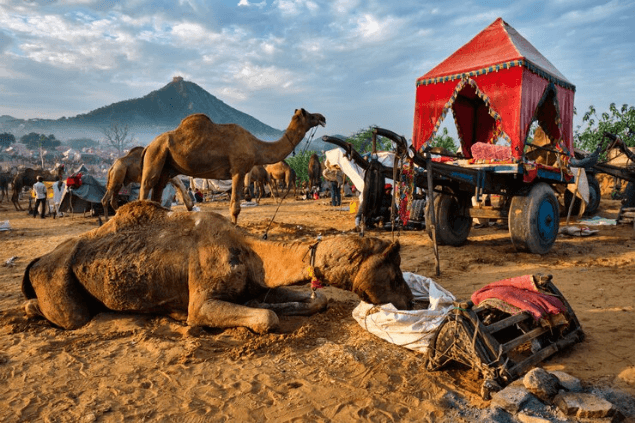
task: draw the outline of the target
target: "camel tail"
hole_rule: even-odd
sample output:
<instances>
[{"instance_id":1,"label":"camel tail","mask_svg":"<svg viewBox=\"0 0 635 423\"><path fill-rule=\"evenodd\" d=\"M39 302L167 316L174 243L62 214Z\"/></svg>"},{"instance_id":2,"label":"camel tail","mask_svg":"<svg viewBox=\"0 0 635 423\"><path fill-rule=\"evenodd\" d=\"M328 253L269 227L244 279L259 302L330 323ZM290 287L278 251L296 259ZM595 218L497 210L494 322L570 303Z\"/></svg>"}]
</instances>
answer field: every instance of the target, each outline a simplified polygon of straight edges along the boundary
<instances>
[{"instance_id":1,"label":"camel tail","mask_svg":"<svg viewBox=\"0 0 635 423\"><path fill-rule=\"evenodd\" d=\"M37 298L36 294L31 282L30 277L30 268L36 263L40 260L40 258L36 258L28 264L25 270L22 283L21 289L23 294L26 299L33 299Z\"/></svg>"}]
</instances>

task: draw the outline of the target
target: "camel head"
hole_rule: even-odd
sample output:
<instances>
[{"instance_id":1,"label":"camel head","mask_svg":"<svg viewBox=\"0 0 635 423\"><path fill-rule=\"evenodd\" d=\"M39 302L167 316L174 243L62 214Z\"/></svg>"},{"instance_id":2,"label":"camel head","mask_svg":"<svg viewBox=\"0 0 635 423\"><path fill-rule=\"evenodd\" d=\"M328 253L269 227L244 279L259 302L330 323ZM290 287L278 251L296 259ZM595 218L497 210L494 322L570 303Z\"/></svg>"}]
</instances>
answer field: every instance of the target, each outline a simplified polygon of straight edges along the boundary
<instances>
[{"instance_id":1,"label":"camel head","mask_svg":"<svg viewBox=\"0 0 635 423\"><path fill-rule=\"evenodd\" d=\"M303 108L301 109L296 109L294 115L292 119L292 124L299 128L303 128L305 132L314 127L320 125L324 127L326 124L326 120L323 115L318 113L314 114L308 112Z\"/></svg>"},{"instance_id":2,"label":"camel head","mask_svg":"<svg viewBox=\"0 0 635 423\"><path fill-rule=\"evenodd\" d=\"M359 270L355 276L353 282L353 292L357 294L361 299L369 303L376 304L392 303L398 309L403 310L412 309L413 296L411 290L404 280L400 265L401 261L399 252L400 246L398 241L387 246L381 253L371 255L359 265Z\"/></svg>"}]
</instances>

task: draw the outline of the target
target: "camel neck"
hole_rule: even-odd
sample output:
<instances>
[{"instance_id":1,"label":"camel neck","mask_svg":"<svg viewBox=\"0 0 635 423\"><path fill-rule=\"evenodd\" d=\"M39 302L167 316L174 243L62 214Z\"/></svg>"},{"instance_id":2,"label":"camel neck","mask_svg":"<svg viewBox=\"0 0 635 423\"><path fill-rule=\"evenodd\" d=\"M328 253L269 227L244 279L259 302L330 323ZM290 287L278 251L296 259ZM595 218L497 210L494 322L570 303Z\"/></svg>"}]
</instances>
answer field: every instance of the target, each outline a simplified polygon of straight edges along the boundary
<instances>
[{"instance_id":1,"label":"camel neck","mask_svg":"<svg viewBox=\"0 0 635 423\"><path fill-rule=\"evenodd\" d=\"M316 242L308 242L288 244L267 241L253 240L250 245L262 259L265 275L264 285L271 288L295 284L307 283L311 281L310 262L311 255L310 248ZM358 266L349 259L350 252L346 251L338 247L336 240L328 239L320 242L317 247L315 257L315 274L321 282L338 288L352 290L352 281Z\"/></svg>"},{"instance_id":2,"label":"camel neck","mask_svg":"<svg viewBox=\"0 0 635 423\"><path fill-rule=\"evenodd\" d=\"M288 156L304 137L306 131L296 125L293 121L286 130L282 137L276 141L272 142L261 141L259 162L255 164L266 164L275 163L282 160Z\"/></svg>"}]
</instances>

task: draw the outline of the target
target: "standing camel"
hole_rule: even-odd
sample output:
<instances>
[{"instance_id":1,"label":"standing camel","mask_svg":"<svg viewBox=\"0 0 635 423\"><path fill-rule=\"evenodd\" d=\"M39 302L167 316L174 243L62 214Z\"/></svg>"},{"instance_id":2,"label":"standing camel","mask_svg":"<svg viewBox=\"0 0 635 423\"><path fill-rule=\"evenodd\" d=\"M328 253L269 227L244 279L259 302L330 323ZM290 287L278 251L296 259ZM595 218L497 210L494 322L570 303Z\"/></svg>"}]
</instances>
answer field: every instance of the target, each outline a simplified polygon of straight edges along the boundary
<instances>
[{"instance_id":1,"label":"standing camel","mask_svg":"<svg viewBox=\"0 0 635 423\"><path fill-rule=\"evenodd\" d=\"M318 155L314 153L310 156L308 166L309 190L312 192L315 187L320 188L321 182L321 176L322 170Z\"/></svg>"},{"instance_id":2,"label":"standing camel","mask_svg":"<svg viewBox=\"0 0 635 423\"><path fill-rule=\"evenodd\" d=\"M270 176L272 196L280 198L280 196L278 188L279 182L283 182L286 189L286 192L283 198L286 198L292 185L294 189L294 196L297 195L296 180L296 173L284 160L268 166L264 167Z\"/></svg>"},{"instance_id":3,"label":"standing camel","mask_svg":"<svg viewBox=\"0 0 635 423\"><path fill-rule=\"evenodd\" d=\"M142 156L144 147L138 146L131 149L126 155L115 160L108 173L106 188L106 192L101 200L104 211L105 218L108 219L108 204L115 210L118 208L117 195L121 189L131 183L140 183L141 179L141 172ZM173 177L170 181L176 189L177 194L186 207L188 211L192 210L193 206L192 200L188 194L186 188L178 177Z\"/></svg>"},{"instance_id":4,"label":"standing camel","mask_svg":"<svg viewBox=\"0 0 635 423\"><path fill-rule=\"evenodd\" d=\"M308 130L319 125L325 126L326 121L323 115L310 113L303 109L297 109L294 114L284 134L278 141L268 142L260 140L243 128L235 124L216 124L204 114L196 114L186 117L175 130L164 133L155 138L146 148L143 153L142 175L140 193L140 199L147 199L152 188L152 200L158 201L169 178L178 174L211 179L232 179L232 192L230 204L231 222L236 224L239 215L245 176L253 166L274 163L283 159L299 144Z\"/></svg>"},{"instance_id":5,"label":"standing camel","mask_svg":"<svg viewBox=\"0 0 635 423\"><path fill-rule=\"evenodd\" d=\"M58 177L63 177L64 169L64 165L59 165L54 170L50 171L39 169L26 168L17 173L13 180L13 186L12 201L16 210L23 210L19 203L19 194L24 186L32 187L36 182L38 176L42 176L44 181L55 182Z\"/></svg>"},{"instance_id":6,"label":"standing camel","mask_svg":"<svg viewBox=\"0 0 635 423\"><path fill-rule=\"evenodd\" d=\"M0 202L4 201L5 196L9 202L8 186L11 181L12 177L11 173L9 172L0 172L0 194L3 196L0 198Z\"/></svg>"},{"instance_id":7,"label":"standing camel","mask_svg":"<svg viewBox=\"0 0 635 423\"><path fill-rule=\"evenodd\" d=\"M245 175L245 187L249 187L253 182L254 186L254 192L257 188L258 192L258 196L252 195L252 197L256 197L256 202L259 203L260 199L264 196L265 192L265 186L270 184L269 175L265 169L262 165L257 165L252 168L250 172Z\"/></svg>"}]
</instances>

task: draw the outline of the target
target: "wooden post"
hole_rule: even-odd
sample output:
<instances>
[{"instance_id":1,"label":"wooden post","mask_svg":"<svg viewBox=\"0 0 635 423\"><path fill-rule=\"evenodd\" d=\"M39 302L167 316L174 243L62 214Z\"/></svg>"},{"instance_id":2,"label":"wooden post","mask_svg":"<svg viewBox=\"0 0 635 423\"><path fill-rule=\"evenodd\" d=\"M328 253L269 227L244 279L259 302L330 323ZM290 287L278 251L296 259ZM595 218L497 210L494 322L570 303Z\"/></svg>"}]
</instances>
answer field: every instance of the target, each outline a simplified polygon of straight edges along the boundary
<instances>
[{"instance_id":1,"label":"wooden post","mask_svg":"<svg viewBox=\"0 0 635 423\"><path fill-rule=\"evenodd\" d=\"M430 209L429 218L430 222L426 222L426 225L430 225L430 230L432 235L433 247L435 258L435 272L436 276L440 276L440 270L439 255L436 234L436 221L435 214L434 193L433 191L434 187L432 175L432 161L430 151L426 151L426 158L427 162L426 165L427 175L428 191L429 211Z\"/></svg>"}]
</instances>

